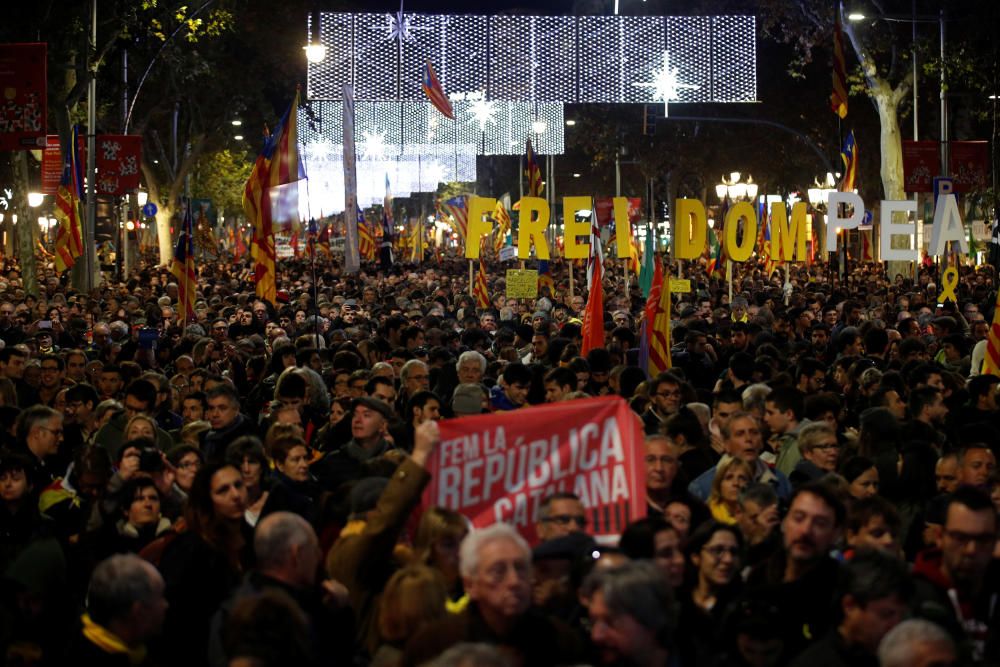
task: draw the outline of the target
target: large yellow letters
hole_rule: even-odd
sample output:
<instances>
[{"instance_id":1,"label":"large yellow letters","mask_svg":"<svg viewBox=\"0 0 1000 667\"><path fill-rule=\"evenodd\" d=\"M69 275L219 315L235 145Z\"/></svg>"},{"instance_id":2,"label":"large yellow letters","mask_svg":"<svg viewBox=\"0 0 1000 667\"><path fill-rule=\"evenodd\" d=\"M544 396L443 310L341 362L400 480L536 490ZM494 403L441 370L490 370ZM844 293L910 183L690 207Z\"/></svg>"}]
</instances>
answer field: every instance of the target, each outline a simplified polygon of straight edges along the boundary
<instances>
[{"instance_id":1,"label":"large yellow letters","mask_svg":"<svg viewBox=\"0 0 1000 667\"><path fill-rule=\"evenodd\" d=\"M544 233L550 218L550 211L548 203L545 199L538 197L525 197L520 200L519 210L518 245L518 259L528 259L531 255L530 250L533 242L535 246L537 259L549 260L550 256L548 244Z\"/></svg>"},{"instance_id":2,"label":"large yellow letters","mask_svg":"<svg viewBox=\"0 0 1000 667\"><path fill-rule=\"evenodd\" d=\"M576 212L592 210L593 203L590 196L568 196L563 198L564 224L564 254L567 259L580 259L589 257L590 246L589 237L591 230L591 224L589 220L581 221L576 221ZM578 243L579 237L587 237L583 243Z\"/></svg>"},{"instance_id":3,"label":"large yellow letters","mask_svg":"<svg viewBox=\"0 0 1000 667\"><path fill-rule=\"evenodd\" d=\"M788 223L786 205L782 202L774 202L771 207L771 257L776 261L806 261L806 252L807 204L803 202L796 202L793 206L791 224Z\"/></svg>"},{"instance_id":4,"label":"large yellow letters","mask_svg":"<svg viewBox=\"0 0 1000 667\"><path fill-rule=\"evenodd\" d=\"M675 251L675 259L695 259L701 256L705 249L707 237L707 218L704 203L694 199L677 199L675 205L675 216L678 223L675 229L676 240Z\"/></svg>"},{"instance_id":5,"label":"large yellow letters","mask_svg":"<svg viewBox=\"0 0 1000 667\"><path fill-rule=\"evenodd\" d=\"M751 256L755 246L758 228L754 206L748 202L737 202L728 211L725 218L724 244L727 255L732 261L739 262L747 261ZM746 219L743 232L742 243L737 244L737 236L740 217Z\"/></svg>"},{"instance_id":6,"label":"large yellow letters","mask_svg":"<svg viewBox=\"0 0 1000 667\"><path fill-rule=\"evenodd\" d=\"M465 256L470 259L478 259L480 255L481 237L491 234L493 223L484 217L492 213L496 205L496 199L476 196L470 196L468 202L468 214Z\"/></svg>"}]
</instances>

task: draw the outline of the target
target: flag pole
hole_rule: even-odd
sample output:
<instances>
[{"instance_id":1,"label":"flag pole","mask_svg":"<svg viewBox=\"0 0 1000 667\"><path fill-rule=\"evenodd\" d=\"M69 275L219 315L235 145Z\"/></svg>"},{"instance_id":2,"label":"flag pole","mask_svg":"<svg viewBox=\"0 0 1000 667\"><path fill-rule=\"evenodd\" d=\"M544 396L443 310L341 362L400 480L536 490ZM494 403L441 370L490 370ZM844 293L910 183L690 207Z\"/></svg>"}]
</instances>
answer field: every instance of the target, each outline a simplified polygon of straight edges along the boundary
<instances>
[{"instance_id":1,"label":"flag pole","mask_svg":"<svg viewBox=\"0 0 1000 667\"><path fill-rule=\"evenodd\" d=\"M569 278L569 291L570 301L574 296L574 268L572 262L574 260L564 260L568 268Z\"/></svg>"},{"instance_id":2,"label":"flag pole","mask_svg":"<svg viewBox=\"0 0 1000 667\"><path fill-rule=\"evenodd\" d=\"M472 259L468 259L469 277L469 296L473 296L473 264Z\"/></svg>"},{"instance_id":3,"label":"flag pole","mask_svg":"<svg viewBox=\"0 0 1000 667\"><path fill-rule=\"evenodd\" d=\"M184 272L184 283L182 292L180 293L184 295L184 323L182 327L182 335L186 334L186 330L189 322L188 309L192 306L187 302L190 298L190 294L188 290L189 286L190 278L189 272L185 268ZM189 220L191 215L190 208L190 198L186 198L186 203L188 218ZM182 233L187 232L192 234L191 230L182 230ZM188 243L190 247L190 239Z\"/></svg>"},{"instance_id":4,"label":"flag pole","mask_svg":"<svg viewBox=\"0 0 1000 667\"><path fill-rule=\"evenodd\" d=\"M731 261L727 257L726 261L727 265L726 270L728 286L728 291L730 308L732 308L733 290L733 284L732 265Z\"/></svg>"}]
</instances>

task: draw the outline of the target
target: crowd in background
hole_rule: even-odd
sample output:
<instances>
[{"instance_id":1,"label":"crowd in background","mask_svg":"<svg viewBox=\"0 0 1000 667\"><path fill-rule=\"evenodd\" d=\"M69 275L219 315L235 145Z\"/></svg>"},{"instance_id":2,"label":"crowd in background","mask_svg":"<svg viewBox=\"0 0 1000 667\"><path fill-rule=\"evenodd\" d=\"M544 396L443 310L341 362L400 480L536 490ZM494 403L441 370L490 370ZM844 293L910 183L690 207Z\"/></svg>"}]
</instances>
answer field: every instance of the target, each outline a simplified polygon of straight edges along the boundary
<instances>
[{"instance_id":1,"label":"crowd in background","mask_svg":"<svg viewBox=\"0 0 1000 667\"><path fill-rule=\"evenodd\" d=\"M198 298L191 321L178 308L178 285L167 271L141 265L126 282L107 281L91 294L75 293L48 272L38 294L24 292L15 264L0 279L0 638L8 665L48 665L497 665L884 665L1000 664L998 560L1000 377L981 374L998 286L989 269L962 267L955 300L940 303L936 266L889 280L878 265L857 265L838 276L825 265L782 267L769 276L758 265L740 265L732 282L708 277L700 263L681 267L693 290L672 297L671 369L650 376L642 365L645 300L637 278L608 260L603 301L605 345L582 353L586 279L579 266L571 294L567 263L556 263L536 299L506 299L501 270L490 270L488 308L470 296L465 262L450 260L344 274L335 262L280 261L275 304L258 299L247 267L207 262L199 268ZM586 506L569 492L546 497L533 520L539 540L531 545L506 524L473 531L467 518L447 508L419 506L442 420L490 412L532 412L533 406L586 397L626 400L643 425L648 513L625 528L617 544L597 544L588 533Z\"/></svg>"}]
</instances>

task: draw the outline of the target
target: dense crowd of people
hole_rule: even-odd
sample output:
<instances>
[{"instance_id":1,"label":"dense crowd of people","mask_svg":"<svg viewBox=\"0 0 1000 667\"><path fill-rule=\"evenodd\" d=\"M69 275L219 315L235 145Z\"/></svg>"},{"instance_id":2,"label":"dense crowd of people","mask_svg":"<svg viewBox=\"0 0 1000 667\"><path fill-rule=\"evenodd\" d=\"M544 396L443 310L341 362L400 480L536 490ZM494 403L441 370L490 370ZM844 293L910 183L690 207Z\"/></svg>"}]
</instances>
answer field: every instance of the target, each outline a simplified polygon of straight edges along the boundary
<instances>
[{"instance_id":1,"label":"dense crowd of people","mask_svg":"<svg viewBox=\"0 0 1000 667\"><path fill-rule=\"evenodd\" d=\"M570 264L558 262L537 299L506 299L502 271L490 271L491 305L479 308L469 292L464 261L450 260L344 274L331 259L314 266L292 259L279 263L276 303L258 299L248 266L207 262L201 265L193 319L178 311L179 287L167 271L141 264L125 282L108 281L90 294L74 292L48 272L38 293L25 293L14 263L0 277L0 637L7 665L270 665L477 666L632 665L636 666L917 665L1000 664L1000 576L997 513L1000 509L998 376L981 374L998 284L990 267L962 267L955 300L938 303L937 267L919 266L914 277L886 278L880 265L858 265L839 276L825 265L798 265L769 274L751 263L739 266L731 286L694 263L681 268L693 291L673 295L671 369L649 376L641 360L646 300L637 282L608 259L604 291L605 345L582 353L585 294L570 291ZM642 421L647 510L611 545L589 536L587 507L570 492L546 497L533 518L539 541L530 545L506 523L472 531L469 519L448 508L420 506L439 435L438 420L529 408L584 397L621 397ZM574 285L587 285L581 266Z\"/></svg>"}]
</instances>

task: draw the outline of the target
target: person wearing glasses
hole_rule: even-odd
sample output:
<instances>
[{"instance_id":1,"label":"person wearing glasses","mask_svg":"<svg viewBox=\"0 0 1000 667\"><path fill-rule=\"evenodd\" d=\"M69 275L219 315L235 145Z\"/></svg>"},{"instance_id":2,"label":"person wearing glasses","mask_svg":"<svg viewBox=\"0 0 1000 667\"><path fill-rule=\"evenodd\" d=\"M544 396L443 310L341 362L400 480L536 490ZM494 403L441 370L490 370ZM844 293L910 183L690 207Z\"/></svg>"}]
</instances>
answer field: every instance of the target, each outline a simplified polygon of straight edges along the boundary
<instances>
[{"instance_id":1,"label":"person wearing glasses","mask_svg":"<svg viewBox=\"0 0 1000 667\"><path fill-rule=\"evenodd\" d=\"M65 365L63 359L55 354L49 353L41 355L40 364L41 373L38 391L38 397L39 403L52 407L55 397L63 387L63 378Z\"/></svg>"},{"instance_id":2,"label":"person wearing glasses","mask_svg":"<svg viewBox=\"0 0 1000 667\"><path fill-rule=\"evenodd\" d=\"M915 615L937 623L949 632L964 659L961 663L980 662L990 654L995 655L1000 627L1000 606L997 602L1000 567L992 555L997 541L997 514L986 491L970 486L958 487L947 502L943 529L938 549L929 549L921 553L915 561L914 572L917 579L917 592L912 605Z\"/></svg>"},{"instance_id":3,"label":"person wearing glasses","mask_svg":"<svg viewBox=\"0 0 1000 667\"><path fill-rule=\"evenodd\" d=\"M649 381L649 395L651 400L649 408L642 415L646 435L659 434L662 423L670 416L678 411L682 402L682 381L676 376L669 373L663 373Z\"/></svg>"},{"instance_id":4,"label":"person wearing glasses","mask_svg":"<svg viewBox=\"0 0 1000 667\"><path fill-rule=\"evenodd\" d=\"M742 582L739 575L742 566L743 538L738 528L718 522L708 522L699 527L692 535L686 547L688 562L693 575L691 583L678 593L680 608L677 637L681 664L688 665L709 664L716 652L723 623L739 594Z\"/></svg>"},{"instance_id":5,"label":"person wearing glasses","mask_svg":"<svg viewBox=\"0 0 1000 667\"><path fill-rule=\"evenodd\" d=\"M826 422L812 422L802 428L797 441L797 446L803 457L796 465L789 475L789 481L795 486L818 480L829 474L836 472L840 453L840 444L832 427Z\"/></svg>"},{"instance_id":6,"label":"person wearing glasses","mask_svg":"<svg viewBox=\"0 0 1000 667\"><path fill-rule=\"evenodd\" d=\"M538 509L538 521L536 528L539 541L544 542L569 535L573 533L585 533L588 525L585 509L579 497L571 493L561 492L550 495L543 500Z\"/></svg>"},{"instance_id":7,"label":"person wearing glasses","mask_svg":"<svg viewBox=\"0 0 1000 667\"><path fill-rule=\"evenodd\" d=\"M49 459L57 454L63 439L63 415L44 405L35 405L21 412L16 423L17 449L28 456L32 463L31 469L27 472L32 487L38 490L45 489L56 477L51 468Z\"/></svg>"}]
</instances>

